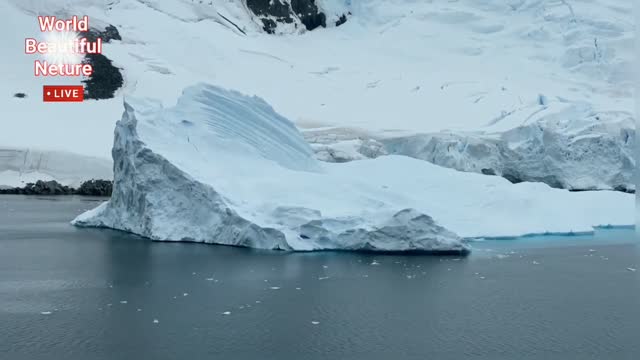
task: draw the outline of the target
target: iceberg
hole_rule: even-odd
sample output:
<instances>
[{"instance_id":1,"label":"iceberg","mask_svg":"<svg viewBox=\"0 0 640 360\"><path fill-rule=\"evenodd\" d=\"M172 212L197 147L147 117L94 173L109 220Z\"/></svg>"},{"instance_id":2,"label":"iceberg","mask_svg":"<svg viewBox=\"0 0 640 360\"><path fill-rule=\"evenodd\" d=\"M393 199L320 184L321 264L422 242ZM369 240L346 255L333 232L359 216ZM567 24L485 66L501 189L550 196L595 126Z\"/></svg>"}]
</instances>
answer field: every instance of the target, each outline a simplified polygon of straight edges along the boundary
<instances>
[{"instance_id":1,"label":"iceberg","mask_svg":"<svg viewBox=\"0 0 640 360\"><path fill-rule=\"evenodd\" d=\"M166 107L156 100L126 98L122 119L117 122L112 153L114 164L114 187L111 199L74 219L72 223L77 226L105 227L128 231L154 240L204 242L257 248L304 251L316 250L416 251L465 253L470 250L466 238L517 236L535 233L560 233L591 232L597 225L628 225L633 223L634 195L617 192L571 192L539 183L513 184L503 178L457 171L405 156L392 155L344 163L327 163L316 160L312 149L294 125L260 98L206 84L199 84L185 89L174 107Z\"/></svg>"}]
</instances>

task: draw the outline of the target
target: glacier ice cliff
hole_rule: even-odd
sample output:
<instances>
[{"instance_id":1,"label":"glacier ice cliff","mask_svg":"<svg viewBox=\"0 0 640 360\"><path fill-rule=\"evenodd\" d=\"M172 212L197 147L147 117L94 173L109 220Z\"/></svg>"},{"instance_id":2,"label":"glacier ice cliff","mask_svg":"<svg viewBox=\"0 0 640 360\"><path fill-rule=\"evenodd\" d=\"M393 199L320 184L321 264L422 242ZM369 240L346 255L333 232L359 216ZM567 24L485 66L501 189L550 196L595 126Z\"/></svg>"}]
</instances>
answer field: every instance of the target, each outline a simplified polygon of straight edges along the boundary
<instances>
[{"instance_id":1,"label":"glacier ice cliff","mask_svg":"<svg viewBox=\"0 0 640 360\"><path fill-rule=\"evenodd\" d=\"M597 225L628 225L633 223L633 195L610 191L573 193L538 183L512 184L503 178L456 171L405 156L392 155L340 164L324 163L316 160L312 149L292 123L277 113L263 99L205 84L186 88L175 107L165 108L158 100L126 99L124 114L116 126L112 155L114 162L114 185L112 199L72 220L74 225L120 229L156 240L205 242L267 249L302 250L346 249L350 250L468 252L464 238L512 236L550 232L556 233L589 232Z\"/></svg>"},{"instance_id":2,"label":"glacier ice cliff","mask_svg":"<svg viewBox=\"0 0 640 360\"><path fill-rule=\"evenodd\" d=\"M568 103L542 107L533 113L540 114L539 118L532 117L517 126L501 128L498 123L479 131L449 131L376 138L351 129L327 129L307 131L304 136L311 144L319 160L331 162L343 162L376 157L391 154L408 156L442 166L462 171L501 176L513 182L543 182L553 187L579 191L592 190L614 190L635 193L635 184L632 177L635 167L633 152L635 141L635 126L632 114L625 111L595 111L588 103Z\"/></svg>"}]
</instances>

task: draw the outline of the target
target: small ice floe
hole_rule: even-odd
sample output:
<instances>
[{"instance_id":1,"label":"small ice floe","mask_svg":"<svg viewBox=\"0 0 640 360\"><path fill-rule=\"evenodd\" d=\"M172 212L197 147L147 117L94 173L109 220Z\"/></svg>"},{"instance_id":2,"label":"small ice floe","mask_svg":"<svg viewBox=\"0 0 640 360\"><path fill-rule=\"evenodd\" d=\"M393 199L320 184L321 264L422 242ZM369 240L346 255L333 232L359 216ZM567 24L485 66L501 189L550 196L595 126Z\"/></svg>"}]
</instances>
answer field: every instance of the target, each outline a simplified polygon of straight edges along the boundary
<instances>
[{"instance_id":1,"label":"small ice floe","mask_svg":"<svg viewBox=\"0 0 640 360\"><path fill-rule=\"evenodd\" d=\"M125 300L121 300L120 303L121 304L126 304L129 302Z\"/></svg>"},{"instance_id":2,"label":"small ice floe","mask_svg":"<svg viewBox=\"0 0 640 360\"><path fill-rule=\"evenodd\" d=\"M362 277L367 278L368 278L368 274L363 274Z\"/></svg>"},{"instance_id":3,"label":"small ice floe","mask_svg":"<svg viewBox=\"0 0 640 360\"><path fill-rule=\"evenodd\" d=\"M139 308L138 307L137 312L141 312L143 310Z\"/></svg>"},{"instance_id":4,"label":"small ice floe","mask_svg":"<svg viewBox=\"0 0 640 360\"><path fill-rule=\"evenodd\" d=\"M297 290L301 290L301 288L299 287L294 288Z\"/></svg>"},{"instance_id":5,"label":"small ice floe","mask_svg":"<svg viewBox=\"0 0 640 360\"><path fill-rule=\"evenodd\" d=\"M380 265L380 263L375 260L373 260L370 264L370 265L375 266Z\"/></svg>"},{"instance_id":6,"label":"small ice floe","mask_svg":"<svg viewBox=\"0 0 640 360\"><path fill-rule=\"evenodd\" d=\"M196 275L197 273L196 272L192 272L192 275Z\"/></svg>"},{"instance_id":7,"label":"small ice floe","mask_svg":"<svg viewBox=\"0 0 640 360\"><path fill-rule=\"evenodd\" d=\"M268 282L268 279L264 279L264 282Z\"/></svg>"},{"instance_id":8,"label":"small ice floe","mask_svg":"<svg viewBox=\"0 0 640 360\"><path fill-rule=\"evenodd\" d=\"M226 311L221 314L223 315L229 315L232 313L230 311Z\"/></svg>"},{"instance_id":9,"label":"small ice floe","mask_svg":"<svg viewBox=\"0 0 640 360\"><path fill-rule=\"evenodd\" d=\"M239 306L239 309L243 309L246 307L244 306Z\"/></svg>"},{"instance_id":10,"label":"small ice floe","mask_svg":"<svg viewBox=\"0 0 640 360\"><path fill-rule=\"evenodd\" d=\"M325 269L326 269L329 267L326 265L321 266Z\"/></svg>"},{"instance_id":11,"label":"small ice floe","mask_svg":"<svg viewBox=\"0 0 640 360\"><path fill-rule=\"evenodd\" d=\"M638 269L632 267L628 267L627 270L633 272L634 272Z\"/></svg>"},{"instance_id":12,"label":"small ice floe","mask_svg":"<svg viewBox=\"0 0 640 360\"><path fill-rule=\"evenodd\" d=\"M316 325L317 325L321 322L315 321L311 321L311 324Z\"/></svg>"},{"instance_id":13,"label":"small ice floe","mask_svg":"<svg viewBox=\"0 0 640 360\"><path fill-rule=\"evenodd\" d=\"M260 300L256 300L255 302L256 304L260 304L262 302Z\"/></svg>"},{"instance_id":14,"label":"small ice floe","mask_svg":"<svg viewBox=\"0 0 640 360\"><path fill-rule=\"evenodd\" d=\"M406 275L407 279L412 279L416 277L416 275Z\"/></svg>"},{"instance_id":15,"label":"small ice floe","mask_svg":"<svg viewBox=\"0 0 640 360\"><path fill-rule=\"evenodd\" d=\"M499 254L495 255L495 258L500 259L504 259L509 257L509 255L505 254Z\"/></svg>"},{"instance_id":16,"label":"small ice floe","mask_svg":"<svg viewBox=\"0 0 640 360\"><path fill-rule=\"evenodd\" d=\"M273 286L269 288L272 290L278 290L281 288L277 286Z\"/></svg>"},{"instance_id":17,"label":"small ice floe","mask_svg":"<svg viewBox=\"0 0 640 360\"><path fill-rule=\"evenodd\" d=\"M107 304L108 308L109 307L113 305L110 303Z\"/></svg>"},{"instance_id":18,"label":"small ice floe","mask_svg":"<svg viewBox=\"0 0 640 360\"><path fill-rule=\"evenodd\" d=\"M318 280L324 280L329 279L329 276L325 276L327 277L319 277Z\"/></svg>"},{"instance_id":19,"label":"small ice floe","mask_svg":"<svg viewBox=\"0 0 640 360\"><path fill-rule=\"evenodd\" d=\"M214 281L214 278L208 278L204 279L207 281Z\"/></svg>"},{"instance_id":20,"label":"small ice floe","mask_svg":"<svg viewBox=\"0 0 640 360\"><path fill-rule=\"evenodd\" d=\"M479 279L484 279L482 280L486 279L485 276L480 276Z\"/></svg>"},{"instance_id":21,"label":"small ice floe","mask_svg":"<svg viewBox=\"0 0 640 360\"><path fill-rule=\"evenodd\" d=\"M539 265L540 263L539 262L534 260L533 262L532 260L532 264L535 265Z\"/></svg>"},{"instance_id":22,"label":"small ice floe","mask_svg":"<svg viewBox=\"0 0 640 360\"><path fill-rule=\"evenodd\" d=\"M189 295L189 294L185 292L184 294L183 292L183 297L185 297Z\"/></svg>"},{"instance_id":23,"label":"small ice floe","mask_svg":"<svg viewBox=\"0 0 640 360\"><path fill-rule=\"evenodd\" d=\"M44 315L49 315L53 313L50 311L42 311L41 314Z\"/></svg>"},{"instance_id":24,"label":"small ice floe","mask_svg":"<svg viewBox=\"0 0 640 360\"><path fill-rule=\"evenodd\" d=\"M101 311L104 309L100 307L99 306L98 310Z\"/></svg>"},{"instance_id":25,"label":"small ice floe","mask_svg":"<svg viewBox=\"0 0 640 360\"><path fill-rule=\"evenodd\" d=\"M155 324L159 323L159 320L158 319L154 319L153 322Z\"/></svg>"}]
</instances>

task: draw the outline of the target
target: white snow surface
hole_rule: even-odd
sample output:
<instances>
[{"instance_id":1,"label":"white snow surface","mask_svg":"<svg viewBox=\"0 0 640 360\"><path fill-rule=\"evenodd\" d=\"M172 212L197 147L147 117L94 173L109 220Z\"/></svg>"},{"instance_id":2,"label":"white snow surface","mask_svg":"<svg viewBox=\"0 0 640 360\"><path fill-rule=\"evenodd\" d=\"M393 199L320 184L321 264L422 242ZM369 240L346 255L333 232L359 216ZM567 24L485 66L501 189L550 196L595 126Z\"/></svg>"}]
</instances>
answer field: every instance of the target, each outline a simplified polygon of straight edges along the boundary
<instances>
[{"instance_id":1,"label":"white snow surface","mask_svg":"<svg viewBox=\"0 0 640 360\"><path fill-rule=\"evenodd\" d=\"M32 148L70 152L109 159L113 125L120 118L122 95L156 98L168 106L187 85L202 81L260 96L304 131L324 130L350 134L352 140L410 139L414 135L444 133L439 143L446 143L447 133L462 134L463 141L490 143L492 139L501 139L500 146L512 149L533 162L546 163L545 170L524 168L531 179L551 174L569 188L611 188L621 181L630 187L628 167L635 165L627 153L634 136L632 91L633 87L634 33L632 3L616 0L557 1L553 0L511 0L507 1L323 0L318 2L329 17L347 12L352 14L344 25L297 34L265 35L240 0L147 0L125 1L91 0L12 0L0 2L0 10L6 18L0 25L5 76L0 84L0 105L5 116L0 133L0 147L11 149ZM114 99L71 104L44 104L41 100L41 85L79 83L81 79L32 77L34 57L23 54L24 37L39 37L36 14L90 15L90 26L116 25L123 39L105 45L104 52L123 72L125 83ZM489 163L498 175L510 165L498 152L481 159L470 155L461 147L452 154L423 146L415 152L405 146L403 154L426 160L448 158L435 163L467 171L481 171L476 162ZM541 147L512 139L514 133L522 138L541 126L558 141L547 145L558 150L542 157L533 157ZM590 162L580 149L596 152L600 143L607 143L612 150ZM571 150L575 135L584 146L570 156L559 156ZM582 169L577 176L553 173L559 168ZM16 92L28 93L24 100L11 97ZM318 147L326 160L328 145ZM559 118L570 122L556 127ZM244 31L245 35L225 18Z\"/></svg>"},{"instance_id":2,"label":"white snow surface","mask_svg":"<svg viewBox=\"0 0 640 360\"><path fill-rule=\"evenodd\" d=\"M111 200L73 220L74 225L108 227L128 231L157 240L209 242L272 249L301 250L336 249L463 251L466 247L460 238L517 236L534 233L591 232L596 225L629 225L633 223L634 195L617 192L570 192L538 183L513 184L502 178L457 171L405 156L387 156L338 164L317 162L311 149L292 122L275 112L264 100L204 83L186 89L174 107L164 107L159 101L127 98L122 119L117 123L113 150L115 183Z\"/></svg>"}]
</instances>

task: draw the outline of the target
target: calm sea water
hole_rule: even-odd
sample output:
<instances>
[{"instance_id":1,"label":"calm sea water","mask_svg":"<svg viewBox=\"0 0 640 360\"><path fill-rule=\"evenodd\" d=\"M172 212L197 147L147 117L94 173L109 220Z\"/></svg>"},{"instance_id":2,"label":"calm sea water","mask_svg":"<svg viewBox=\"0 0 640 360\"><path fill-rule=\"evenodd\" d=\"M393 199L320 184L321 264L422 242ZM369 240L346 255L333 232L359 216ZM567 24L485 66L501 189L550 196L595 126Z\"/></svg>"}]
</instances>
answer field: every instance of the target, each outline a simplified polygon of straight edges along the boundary
<instances>
[{"instance_id":1,"label":"calm sea water","mask_svg":"<svg viewBox=\"0 0 640 360\"><path fill-rule=\"evenodd\" d=\"M98 204L97 199L70 197L37 197L0 196L0 359L63 359L68 360L115 359L565 359L640 359L640 274L627 268L640 268L639 254L632 230L607 230L591 236L533 238L474 243L474 253L468 258L420 256L388 256L339 252L283 253L198 244L153 242L116 231L74 228L67 223L76 215Z\"/></svg>"}]
</instances>

